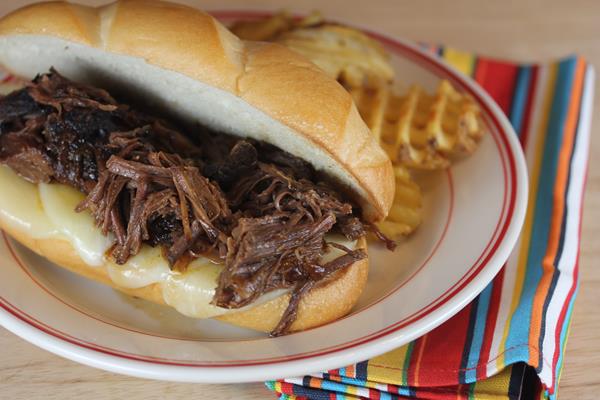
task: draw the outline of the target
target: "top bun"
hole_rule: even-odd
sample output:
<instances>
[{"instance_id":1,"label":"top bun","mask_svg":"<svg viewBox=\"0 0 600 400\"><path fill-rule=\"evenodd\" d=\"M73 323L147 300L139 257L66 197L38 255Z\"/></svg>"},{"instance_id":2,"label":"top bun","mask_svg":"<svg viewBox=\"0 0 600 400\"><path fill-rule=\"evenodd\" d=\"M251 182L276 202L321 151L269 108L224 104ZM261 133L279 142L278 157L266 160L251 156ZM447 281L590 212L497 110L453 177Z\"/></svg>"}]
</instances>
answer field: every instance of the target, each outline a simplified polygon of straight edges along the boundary
<instances>
[{"instance_id":1,"label":"top bun","mask_svg":"<svg viewBox=\"0 0 600 400\"><path fill-rule=\"evenodd\" d=\"M393 200L394 182L391 163L361 118L350 96L339 84L302 56L280 45L241 41L211 16L199 10L172 3L150 0L123 0L98 8L94 8L62 2L39 3L17 10L0 20L0 64L20 76L30 78L53 67L71 79L115 89L126 87L152 106L160 107L189 123L200 123L213 129L268 142L309 162L332 179L361 206L365 220L376 221L385 218Z\"/></svg>"}]
</instances>

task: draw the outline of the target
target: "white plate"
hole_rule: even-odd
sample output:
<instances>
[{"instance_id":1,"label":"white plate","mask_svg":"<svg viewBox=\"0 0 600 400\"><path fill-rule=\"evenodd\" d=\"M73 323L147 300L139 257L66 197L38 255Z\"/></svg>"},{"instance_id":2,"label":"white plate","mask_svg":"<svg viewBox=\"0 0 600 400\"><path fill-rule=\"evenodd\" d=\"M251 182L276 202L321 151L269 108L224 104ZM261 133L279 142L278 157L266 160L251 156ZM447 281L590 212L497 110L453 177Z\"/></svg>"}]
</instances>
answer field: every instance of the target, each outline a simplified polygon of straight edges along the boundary
<instances>
[{"instance_id":1,"label":"white plate","mask_svg":"<svg viewBox=\"0 0 600 400\"><path fill-rule=\"evenodd\" d=\"M119 373L164 380L198 382L232 382L253 381L305 374L340 367L384 353L424 334L452 316L484 289L505 262L516 240L524 219L527 197L527 173L520 145L509 123L497 105L472 81L410 43L377 35L393 55L393 63L404 84L417 83L432 91L440 79L448 79L458 88L471 94L481 106L489 132L474 155L452 167L449 171L432 174L424 181L425 220L419 230L394 253L371 247L371 271L365 292L351 315L322 327L278 338L273 338L213 321L198 321L184 317L169 309L126 297L108 288L67 272L49 263L16 244L9 238L0 238L0 323L19 336L47 350L79 362ZM248 13L219 13L225 19L248 17Z\"/></svg>"}]
</instances>

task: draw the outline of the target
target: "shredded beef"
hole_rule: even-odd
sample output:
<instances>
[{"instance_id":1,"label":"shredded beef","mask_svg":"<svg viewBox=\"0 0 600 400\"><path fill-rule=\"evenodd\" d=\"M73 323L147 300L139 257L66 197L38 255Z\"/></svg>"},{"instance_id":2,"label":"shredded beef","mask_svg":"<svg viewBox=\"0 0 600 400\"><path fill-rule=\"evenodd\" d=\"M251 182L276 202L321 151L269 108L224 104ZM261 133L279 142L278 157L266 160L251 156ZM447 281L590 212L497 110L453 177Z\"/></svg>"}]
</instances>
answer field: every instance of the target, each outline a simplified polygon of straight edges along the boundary
<instances>
[{"instance_id":1,"label":"shredded beef","mask_svg":"<svg viewBox=\"0 0 600 400\"><path fill-rule=\"evenodd\" d=\"M346 254L324 264L319 261L331 244L326 243L325 234L335 230L353 241L365 235L365 227L349 203L327 185L319 181L311 165L269 144L199 129L192 136L160 119L140 112L118 102L106 91L70 81L52 69L48 74L38 76L26 87L0 99L0 161L31 182L59 182L73 187L87 195L75 211L91 213L102 232L115 236L110 254L120 265L139 252L142 245L163 246L171 267L201 255L219 259L226 265L219 277L213 303L224 308L238 308L251 303L264 293L281 288L292 289L291 300L282 320L272 334L277 335L287 332L295 319L300 298L309 290L341 269L366 256L365 252L343 249Z\"/></svg>"},{"instance_id":2,"label":"shredded beef","mask_svg":"<svg viewBox=\"0 0 600 400\"><path fill-rule=\"evenodd\" d=\"M346 254L327 263L322 268L322 277L318 279L313 278L311 279L297 282L291 296L287 307L277 326L270 332L271 336L279 336L287 333L296 319L300 301L304 295L314 287L315 283L324 278L332 276L338 271L347 267L357 261L359 261L367 256L365 252L361 249L352 251L348 249L343 249Z\"/></svg>"},{"instance_id":3,"label":"shredded beef","mask_svg":"<svg viewBox=\"0 0 600 400\"><path fill-rule=\"evenodd\" d=\"M315 180L315 171L311 164L297 157L292 157L287 153L283 152L274 146L266 143L258 143L260 154L261 152L262 161L277 165L281 169L292 175L297 179Z\"/></svg>"},{"instance_id":4,"label":"shredded beef","mask_svg":"<svg viewBox=\"0 0 600 400\"><path fill-rule=\"evenodd\" d=\"M247 171L253 170L256 165L258 157L257 151L255 147L247 141L241 140L236 143L231 149L229 153L225 155L222 161L218 160L211 163L207 163L203 171L204 175L208 178L216 181L223 190L229 189L236 180Z\"/></svg>"},{"instance_id":5,"label":"shredded beef","mask_svg":"<svg viewBox=\"0 0 600 400\"><path fill-rule=\"evenodd\" d=\"M374 234L376 238L377 238L382 242L384 243L388 250L393 251L394 251L397 246L397 243L389 238L379 230L377 226L373 224L365 224L365 228Z\"/></svg>"},{"instance_id":6,"label":"shredded beef","mask_svg":"<svg viewBox=\"0 0 600 400\"><path fill-rule=\"evenodd\" d=\"M352 240L355 240L365 235L366 234L364 226L361 221L357 217L349 216L345 216L338 219L338 226L342 233L348 238Z\"/></svg>"},{"instance_id":7,"label":"shredded beef","mask_svg":"<svg viewBox=\"0 0 600 400\"><path fill-rule=\"evenodd\" d=\"M335 217L330 214L315 222L299 222L299 216L270 215L258 218L241 218L232 233L232 237L228 240L227 267L220 276L214 303L219 306L229 308L238 308L250 303L267 290L274 280L278 281L278 287L287 287L299 276L309 276L312 268L316 267L324 246L323 235L330 230L335 222Z\"/></svg>"}]
</instances>

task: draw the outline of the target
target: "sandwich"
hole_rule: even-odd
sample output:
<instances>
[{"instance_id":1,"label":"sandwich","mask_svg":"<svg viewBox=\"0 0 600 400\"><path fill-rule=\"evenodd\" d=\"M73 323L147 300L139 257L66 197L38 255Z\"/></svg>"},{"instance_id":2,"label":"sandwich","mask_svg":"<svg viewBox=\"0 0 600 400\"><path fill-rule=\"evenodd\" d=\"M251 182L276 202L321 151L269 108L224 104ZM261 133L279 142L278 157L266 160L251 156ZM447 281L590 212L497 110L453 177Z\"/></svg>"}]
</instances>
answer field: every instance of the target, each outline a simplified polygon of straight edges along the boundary
<instances>
[{"instance_id":1,"label":"sandwich","mask_svg":"<svg viewBox=\"0 0 600 400\"><path fill-rule=\"evenodd\" d=\"M28 248L60 266L128 294L171 307L193 318L215 318L276 336L325 324L350 312L366 284L368 269L366 236L370 231L392 250L395 245L376 230L374 223L385 218L395 196L392 165L362 120L349 94L335 81L302 56L277 44L241 41L207 13L180 5L154 0L122 0L97 9L63 2L38 3L15 11L0 20L0 67L24 80L24 86L0 97L0 228Z\"/></svg>"}]
</instances>

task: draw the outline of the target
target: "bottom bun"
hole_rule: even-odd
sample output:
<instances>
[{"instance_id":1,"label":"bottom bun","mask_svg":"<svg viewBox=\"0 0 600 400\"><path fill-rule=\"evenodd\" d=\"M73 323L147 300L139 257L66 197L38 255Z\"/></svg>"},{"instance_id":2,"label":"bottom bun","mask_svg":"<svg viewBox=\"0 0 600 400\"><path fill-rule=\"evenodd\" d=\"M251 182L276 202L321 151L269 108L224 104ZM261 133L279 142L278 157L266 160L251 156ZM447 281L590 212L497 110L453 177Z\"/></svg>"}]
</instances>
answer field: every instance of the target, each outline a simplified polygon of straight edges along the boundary
<instances>
[{"instance_id":1,"label":"bottom bun","mask_svg":"<svg viewBox=\"0 0 600 400\"><path fill-rule=\"evenodd\" d=\"M335 320L347 314L356 303L367 281L368 269L368 257L354 263L314 288L302 298L299 305L297 318L291 327L291 331L303 330L321 325ZM87 278L100 282L129 295L156 303L168 306L164 301L160 284L152 284L141 288L133 289L118 287L110 278L105 267L90 267L84 262L70 243L66 240L52 239L37 239L30 236L17 229L13 229L0 221L1 228L23 245L54 263ZM244 310L231 312L214 318L235 325L265 332L272 331L280 320L289 302L290 293ZM363 236L358 242L356 248L366 249L366 240Z\"/></svg>"}]
</instances>

